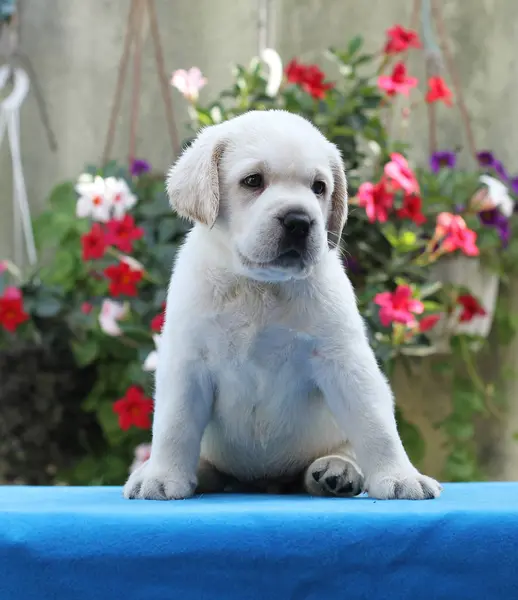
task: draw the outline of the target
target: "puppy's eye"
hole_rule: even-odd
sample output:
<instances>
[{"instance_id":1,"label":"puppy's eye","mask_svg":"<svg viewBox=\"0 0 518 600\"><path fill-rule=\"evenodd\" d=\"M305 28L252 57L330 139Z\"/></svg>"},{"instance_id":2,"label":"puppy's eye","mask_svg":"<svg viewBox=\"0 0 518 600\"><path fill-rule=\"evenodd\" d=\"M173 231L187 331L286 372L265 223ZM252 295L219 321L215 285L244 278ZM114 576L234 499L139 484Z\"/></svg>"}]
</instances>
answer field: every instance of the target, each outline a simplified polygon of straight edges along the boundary
<instances>
[{"instance_id":1,"label":"puppy's eye","mask_svg":"<svg viewBox=\"0 0 518 600\"><path fill-rule=\"evenodd\" d=\"M264 182L262 174L252 174L242 179L241 184L245 187L255 189L263 187Z\"/></svg>"},{"instance_id":2,"label":"puppy's eye","mask_svg":"<svg viewBox=\"0 0 518 600\"><path fill-rule=\"evenodd\" d=\"M319 196L324 194L326 189L326 184L322 181L317 180L312 184L311 188L314 194Z\"/></svg>"}]
</instances>

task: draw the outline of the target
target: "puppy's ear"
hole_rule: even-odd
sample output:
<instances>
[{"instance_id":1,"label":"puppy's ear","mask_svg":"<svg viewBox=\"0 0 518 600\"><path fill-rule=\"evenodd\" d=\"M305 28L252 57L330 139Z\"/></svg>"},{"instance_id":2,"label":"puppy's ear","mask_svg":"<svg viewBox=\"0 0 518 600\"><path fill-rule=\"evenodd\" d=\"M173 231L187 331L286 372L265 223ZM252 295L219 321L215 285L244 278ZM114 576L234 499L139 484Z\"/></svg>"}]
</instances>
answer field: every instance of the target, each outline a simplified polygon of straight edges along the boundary
<instances>
[{"instance_id":1,"label":"puppy's ear","mask_svg":"<svg viewBox=\"0 0 518 600\"><path fill-rule=\"evenodd\" d=\"M219 210L220 193L219 186L218 165L226 143L222 138L216 126L211 126L201 131L192 144L185 150L177 161L171 168L168 174L166 187L172 208L181 216L193 221L212 227L216 220Z\"/></svg>"},{"instance_id":2,"label":"puppy's ear","mask_svg":"<svg viewBox=\"0 0 518 600\"><path fill-rule=\"evenodd\" d=\"M340 153L334 146L331 161L331 167L334 181L334 185L327 225L328 237L328 242L331 247L335 247L339 244L343 228L347 220L348 209L347 202L348 195L347 192L347 182L342 159Z\"/></svg>"}]
</instances>

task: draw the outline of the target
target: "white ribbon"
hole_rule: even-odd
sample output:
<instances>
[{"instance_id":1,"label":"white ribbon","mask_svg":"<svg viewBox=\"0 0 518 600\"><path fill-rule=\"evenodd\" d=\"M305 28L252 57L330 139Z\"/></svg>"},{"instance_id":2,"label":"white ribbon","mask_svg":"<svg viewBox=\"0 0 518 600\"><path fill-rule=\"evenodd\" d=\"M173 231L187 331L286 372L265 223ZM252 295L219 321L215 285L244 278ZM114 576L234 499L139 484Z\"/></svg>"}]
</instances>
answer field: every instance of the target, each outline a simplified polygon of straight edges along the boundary
<instances>
[{"instance_id":1,"label":"white ribbon","mask_svg":"<svg viewBox=\"0 0 518 600\"><path fill-rule=\"evenodd\" d=\"M26 98L30 85L30 81L26 72L20 68L15 68L13 73L14 79L14 85L13 90L9 96L0 102L0 147L7 130L12 163L13 185L13 206L14 228L15 260L19 263L23 262L22 249L24 236L28 261L32 266L36 263L37 257L24 176L21 158L20 141L20 108ZM0 89L4 88L8 81L11 70L6 64L0 67Z\"/></svg>"}]
</instances>

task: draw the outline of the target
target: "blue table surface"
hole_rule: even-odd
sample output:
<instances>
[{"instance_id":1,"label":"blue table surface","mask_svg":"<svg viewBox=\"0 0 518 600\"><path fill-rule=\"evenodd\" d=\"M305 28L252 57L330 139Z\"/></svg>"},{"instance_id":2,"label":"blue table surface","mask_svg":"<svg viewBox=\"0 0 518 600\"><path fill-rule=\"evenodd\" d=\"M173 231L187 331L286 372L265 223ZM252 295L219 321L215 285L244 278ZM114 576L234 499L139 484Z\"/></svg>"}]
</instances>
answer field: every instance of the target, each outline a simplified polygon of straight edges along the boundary
<instances>
[{"instance_id":1,"label":"blue table surface","mask_svg":"<svg viewBox=\"0 0 518 600\"><path fill-rule=\"evenodd\" d=\"M120 488L26 487L0 487L0 600L62 599L71 600L135 599L270 599L364 598L397 599L481 599L518 598L518 483L447 484L440 499L425 501L378 501L363 497L351 499L313 498L303 496L233 495L208 495L183 501L161 502L123 500Z\"/></svg>"}]
</instances>

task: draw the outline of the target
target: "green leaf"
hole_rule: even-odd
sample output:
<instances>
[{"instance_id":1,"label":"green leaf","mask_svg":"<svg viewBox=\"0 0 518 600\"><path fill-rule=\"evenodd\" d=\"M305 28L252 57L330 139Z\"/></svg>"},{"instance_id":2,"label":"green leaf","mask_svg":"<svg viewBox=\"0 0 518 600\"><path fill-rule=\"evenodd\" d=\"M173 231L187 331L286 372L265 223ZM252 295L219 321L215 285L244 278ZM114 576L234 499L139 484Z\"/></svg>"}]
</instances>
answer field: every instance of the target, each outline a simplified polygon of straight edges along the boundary
<instances>
[{"instance_id":1,"label":"green leaf","mask_svg":"<svg viewBox=\"0 0 518 600\"><path fill-rule=\"evenodd\" d=\"M348 52L350 56L352 56L359 50L363 43L363 38L360 36L354 36L356 37L352 38L348 45Z\"/></svg>"},{"instance_id":2,"label":"green leaf","mask_svg":"<svg viewBox=\"0 0 518 600\"><path fill-rule=\"evenodd\" d=\"M77 195L75 191L74 186L71 182L65 182L55 187L50 194L48 201L53 210L53 211L66 214L75 217L77 201Z\"/></svg>"},{"instance_id":3,"label":"green leaf","mask_svg":"<svg viewBox=\"0 0 518 600\"><path fill-rule=\"evenodd\" d=\"M36 299L35 304L33 309L35 314L40 317L51 317L56 315L60 312L62 305L59 299L51 296L41 296Z\"/></svg>"},{"instance_id":4,"label":"green leaf","mask_svg":"<svg viewBox=\"0 0 518 600\"><path fill-rule=\"evenodd\" d=\"M94 338L90 338L85 341L72 342L72 348L78 365L82 367L91 364L97 357L100 351L99 343Z\"/></svg>"}]
</instances>

